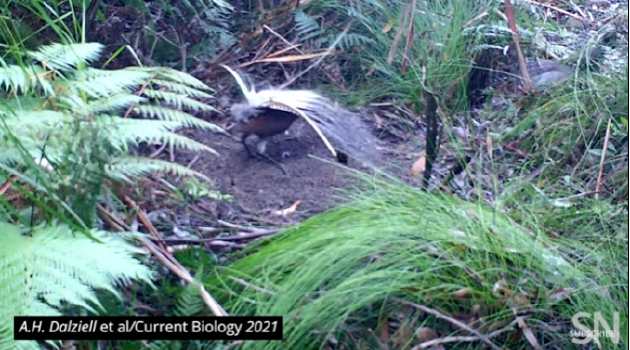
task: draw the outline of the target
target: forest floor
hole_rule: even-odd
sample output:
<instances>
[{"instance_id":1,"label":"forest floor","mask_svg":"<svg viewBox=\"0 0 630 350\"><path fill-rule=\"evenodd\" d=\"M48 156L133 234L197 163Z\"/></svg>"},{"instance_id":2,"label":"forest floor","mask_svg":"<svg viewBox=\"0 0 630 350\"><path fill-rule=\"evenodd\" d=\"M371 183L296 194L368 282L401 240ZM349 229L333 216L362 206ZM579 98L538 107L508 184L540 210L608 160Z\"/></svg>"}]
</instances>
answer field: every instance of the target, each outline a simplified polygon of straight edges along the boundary
<instances>
[{"instance_id":1,"label":"forest floor","mask_svg":"<svg viewBox=\"0 0 630 350\"><path fill-rule=\"evenodd\" d=\"M307 123L298 119L285 134L276 136L269 144L267 152L274 159L279 160L288 174L283 174L280 169L267 161L249 157L239 139L239 135L226 136L207 131L190 130L188 135L214 149L219 153L218 157L212 154L183 151L177 151L176 162L186 165L192 163L190 167L215 181L216 190L232 196L233 200L219 203L211 199L202 199L201 202L205 208L212 208L217 217L207 219L221 219L236 222L251 222L253 216L267 223L294 223L326 210L338 203L337 190L347 187L350 181L348 168L335 162L330 153ZM410 183L420 181L420 175L412 179L407 173L413 163L421 154L424 129L420 122L416 122L416 128L408 131L404 137L390 135L381 139L380 155L385 161L384 171ZM296 212L283 216L276 213L281 210L289 208L299 201ZM370 172L351 158L347 167ZM227 122L229 115L215 117L210 121L221 125ZM378 130L373 121L365 120L376 133Z\"/></svg>"}]
</instances>

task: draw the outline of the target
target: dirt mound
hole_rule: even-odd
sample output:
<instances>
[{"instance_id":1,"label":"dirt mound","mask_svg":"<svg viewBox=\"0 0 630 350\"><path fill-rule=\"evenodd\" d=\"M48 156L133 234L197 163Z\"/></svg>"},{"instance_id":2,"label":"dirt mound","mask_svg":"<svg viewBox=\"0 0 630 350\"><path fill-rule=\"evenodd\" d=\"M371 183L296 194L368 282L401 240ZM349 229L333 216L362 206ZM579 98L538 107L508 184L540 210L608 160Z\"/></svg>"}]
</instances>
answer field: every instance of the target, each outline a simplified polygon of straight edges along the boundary
<instances>
[{"instance_id":1,"label":"dirt mound","mask_svg":"<svg viewBox=\"0 0 630 350\"><path fill-rule=\"evenodd\" d=\"M219 191L233 196L234 200L224 204L217 214L220 218L246 212L275 220L283 221L269 212L284 209L299 201L298 211L290 216L290 221L297 221L329 209L335 202L336 189L345 187L348 181L346 169L334 163L332 156L312 129L303 120L299 120L283 135L277 136L269 143L267 151L270 156L283 164L288 175L283 175L280 169L267 161L249 157L238 139L209 132L198 132L194 138L212 147L219 153L219 158L208 154L202 154L192 167L215 181ZM417 148L412 153L402 152L387 152L392 150L386 147L387 159L394 167L408 168L413 161L409 157L421 150ZM178 154L178 162L186 164L199 154L187 152ZM360 167L360 163L351 159L349 166L356 169ZM390 147L404 146L409 150L409 145L397 145L391 142L386 142Z\"/></svg>"}]
</instances>

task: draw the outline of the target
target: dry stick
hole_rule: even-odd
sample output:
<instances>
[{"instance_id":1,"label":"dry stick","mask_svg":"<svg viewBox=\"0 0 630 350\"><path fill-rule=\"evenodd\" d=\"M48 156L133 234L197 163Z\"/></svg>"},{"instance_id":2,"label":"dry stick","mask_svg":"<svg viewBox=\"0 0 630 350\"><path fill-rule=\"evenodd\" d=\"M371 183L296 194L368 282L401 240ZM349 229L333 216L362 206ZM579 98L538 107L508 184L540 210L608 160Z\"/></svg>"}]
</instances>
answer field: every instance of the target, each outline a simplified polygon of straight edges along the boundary
<instances>
[{"instance_id":1,"label":"dry stick","mask_svg":"<svg viewBox=\"0 0 630 350\"><path fill-rule=\"evenodd\" d=\"M214 299L205 289L203 285L195 280L185 268L177 265L169 260L165 254L154 244L148 239L140 236L140 240L143 244L152 254L159 261L170 270L181 278L189 283L195 283L199 284L201 296L206 304L216 316L227 316L227 313ZM99 204L98 209L103 215L102 218L107 218L111 220L103 219L113 224L112 227L120 231L126 230L131 232L131 228L123 222L122 222Z\"/></svg>"},{"instance_id":2,"label":"dry stick","mask_svg":"<svg viewBox=\"0 0 630 350\"><path fill-rule=\"evenodd\" d=\"M283 89L291 84L297 80L298 78L306 73L316 66L319 65L324 58L331 54L334 49L339 43L341 40L347 33L350 27L350 24L348 24L345 29L338 37L328 48L324 54L305 70L300 73L284 84L280 86L280 89Z\"/></svg>"},{"instance_id":3,"label":"dry stick","mask_svg":"<svg viewBox=\"0 0 630 350\"><path fill-rule=\"evenodd\" d=\"M407 10L402 14L403 18L402 22L397 31L391 47L387 57L387 63L390 64L392 63L398 51L398 47L400 43L402 37L403 31L406 26L409 16L413 11L410 7L410 4L407 4ZM405 58L403 56L403 61Z\"/></svg>"},{"instance_id":4,"label":"dry stick","mask_svg":"<svg viewBox=\"0 0 630 350\"><path fill-rule=\"evenodd\" d=\"M118 218L112 214L104 207L100 204L97 204L97 210L101 215L101 219L107 223L110 227L120 232L125 231L133 231L128 225Z\"/></svg>"},{"instance_id":5,"label":"dry stick","mask_svg":"<svg viewBox=\"0 0 630 350\"><path fill-rule=\"evenodd\" d=\"M162 238L158 231L152 224L142 209L129 197L123 194L123 201L133 209L136 210L137 215L140 222L146 227L149 232L154 238L158 240ZM165 251L166 247L163 245L160 247Z\"/></svg>"},{"instance_id":6,"label":"dry stick","mask_svg":"<svg viewBox=\"0 0 630 350\"><path fill-rule=\"evenodd\" d=\"M412 307L416 308L424 312L447 321L454 325L471 333L478 337L482 341L488 345L495 350L501 350L501 348L489 340L487 336L482 334L478 331L472 328L466 324L454 318L445 315L436 310L426 307L426 306L410 302L396 297L392 297L391 299Z\"/></svg>"},{"instance_id":7,"label":"dry stick","mask_svg":"<svg viewBox=\"0 0 630 350\"><path fill-rule=\"evenodd\" d=\"M415 18L415 10L417 6L417 0L412 0L411 5L411 14L410 18L411 20L409 24L409 28L407 32L407 36L404 49L402 66L401 69L402 74L405 74L408 60L409 60L409 51L413 43L414 32Z\"/></svg>"},{"instance_id":8,"label":"dry stick","mask_svg":"<svg viewBox=\"0 0 630 350\"><path fill-rule=\"evenodd\" d=\"M588 19L579 16L551 5L545 4L530 0L524 0L524 1L534 5L548 8L553 10L571 17L578 20L589 23L592 23L592 21ZM582 11L577 7L575 7L576 9Z\"/></svg>"},{"instance_id":9,"label":"dry stick","mask_svg":"<svg viewBox=\"0 0 630 350\"><path fill-rule=\"evenodd\" d=\"M520 329L522 334L525 338L535 350L544 350L542 346L541 346L531 330L526 324L523 317L518 315L516 308L512 308L513 313Z\"/></svg>"},{"instance_id":10,"label":"dry stick","mask_svg":"<svg viewBox=\"0 0 630 350\"><path fill-rule=\"evenodd\" d=\"M160 148L153 152L150 156L150 158L154 158L158 156L166 147L168 144L169 143L164 143Z\"/></svg>"},{"instance_id":11,"label":"dry stick","mask_svg":"<svg viewBox=\"0 0 630 350\"><path fill-rule=\"evenodd\" d=\"M612 118L609 118L606 132L605 139L600 160L598 177L597 178L595 198L597 201L599 198L600 189L603 172L604 163L606 156L606 151L608 147L609 141L610 140L611 124Z\"/></svg>"},{"instance_id":12,"label":"dry stick","mask_svg":"<svg viewBox=\"0 0 630 350\"><path fill-rule=\"evenodd\" d=\"M198 283L200 288L202 298L216 316L225 316L227 314L205 289L203 284L199 284L181 264L171 255L167 251L165 246L159 248L147 238L141 237L140 239L153 254L159 260L172 271L189 283ZM136 203L127 196L125 194L123 200L129 205L136 210L139 219L155 239L162 239L159 233L152 224L142 209L138 207Z\"/></svg>"},{"instance_id":13,"label":"dry stick","mask_svg":"<svg viewBox=\"0 0 630 350\"><path fill-rule=\"evenodd\" d=\"M239 241L255 239L264 237L269 236L281 231L280 229L274 229L272 230L267 230L263 232L252 233L250 234L236 235L223 237L219 237L196 239L164 239L158 240L163 242L180 243L203 243L217 241Z\"/></svg>"},{"instance_id":14,"label":"dry stick","mask_svg":"<svg viewBox=\"0 0 630 350\"><path fill-rule=\"evenodd\" d=\"M202 283L195 280L185 268L181 268L177 266L168 259L153 242L141 236L140 240L151 253L163 264L179 277L189 283L198 285L199 287L202 298L206 304L214 314L216 316L228 316L228 314L205 289Z\"/></svg>"},{"instance_id":15,"label":"dry stick","mask_svg":"<svg viewBox=\"0 0 630 350\"><path fill-rule=\"evenodd\" d=\"M254 234L268 234L273 230L261 229L253 227L249 227L236 224L234 224L221 220L217 220L217 222L221 225L232 228L237 228L243 230L252 232Z\"/></svg>"},{"instance_id":16,"label":"dry stick","mask_svg":"<svg viewBox=\"0 0 630 350\"><path fill-rule=\"evenodd\" d=\"M280 52L289 50L294 48L294 49L303 56L307 55L303 51L299 49L297 45L292 44L286 39L281 35L266 25L262 26L269 31L287 45L290 46L280 51ZM333 45L320 54L316 54L320 56L320 60L314 63L314 65L310 67L305 71L299 74L294 78L290 82L286 83L280 87L282 89L290 84L296 80L299 76L303 75L307 71L314 66L319 64L321 60L327 56L332 53L332 48L334 48L337 43L333 43ZM324 73L330 78L329 72ZM277 53L273 55L276 56L281 53ZM345 30L344 32L341 36L345 35ZM268 56L268 58L272 56ZM254 63L254 61L251 62Z\"/></svg>"},{"instance_id":17,"label":"dry stick","mask_svg":"<svg viewBox=\"0 0 630 350\"><path fill-rule=\"evenodd\" d=\"M278 38L287 45L290 47L284 49L282 49L287 51L293 48L295 48L300 54L304 54L305 53L301 50L297 48L297 45L294 45L281 35L268 26L263 24L263 28L267 29L271 33Z\"/></svg>"},{"instance_id":18,"label":"dry stick","mask_svg":"<svg viewBox=\"0 0 630 350\"><path fill-rule=\"evenodd\" d=\"M518 31L517 27L513 8L511 4L510 0L504 0L506 8L506 14L508 18L508 23L511 30L517 53L519 66L521 71L522 78L524 79L524 89L527 93L531 91L532 87L531 78L527 69L525 61L522 52L519 41Z\"/></svg>"},{"instance_id":19,"label":"dry stick","mask_svg":"<svg viewBox=\"0 0 630 350\"><path fill-rule=\"evenodd\" d=\"M469 342L478 341L482 339L477 336L446 336L448 337L434 339L426 341L410 349L411 350L418 350L431 348L433 346L440 344L458 342ZM486 337L489 339L493 338L501 334L514 330L514 326L517 322L516 320L511 322L508 326L490 333Z\"/></svg>"}]
</instances>

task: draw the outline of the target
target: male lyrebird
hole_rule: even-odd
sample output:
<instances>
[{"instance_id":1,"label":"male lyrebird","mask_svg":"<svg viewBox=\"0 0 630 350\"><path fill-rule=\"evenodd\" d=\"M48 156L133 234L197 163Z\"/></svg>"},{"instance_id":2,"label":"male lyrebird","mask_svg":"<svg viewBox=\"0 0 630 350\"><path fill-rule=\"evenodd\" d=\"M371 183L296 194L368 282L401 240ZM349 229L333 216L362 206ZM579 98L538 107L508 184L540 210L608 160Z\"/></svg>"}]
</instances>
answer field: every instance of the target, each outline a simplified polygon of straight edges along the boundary
<instances>
[{"instance_id":1,"label":"male lyrebird","mask_svg":"<svg viewBox=\"0 0 630 350\"><path fill-rule=\"evenodd\" d=\"M358 114L347 110L325 97L311 90L289 90L278 88L271 88L258 91L253 87L248 87L241 76L234 70L227 66L222 66L233 75L245 97L245 101L234 104L229 110L235 122L234 130L241 133L241 141L249 154L260 156L277 166L286 174L284 167L265 152L270 137L283 133L301 116L315 131L338 161L342 163L347 163L347 157L346 153L366 161L376 155L376 139L367 129Z\"/></svg>"}]
</instances>

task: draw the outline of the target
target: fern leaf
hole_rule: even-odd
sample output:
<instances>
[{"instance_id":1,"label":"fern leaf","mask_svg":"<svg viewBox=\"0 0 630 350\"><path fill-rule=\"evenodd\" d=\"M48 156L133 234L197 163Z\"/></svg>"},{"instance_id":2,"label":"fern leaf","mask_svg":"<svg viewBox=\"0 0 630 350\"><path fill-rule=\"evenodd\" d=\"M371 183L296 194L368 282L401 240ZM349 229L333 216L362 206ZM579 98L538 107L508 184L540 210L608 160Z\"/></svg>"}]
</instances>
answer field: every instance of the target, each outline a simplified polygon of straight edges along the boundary
<instances>
[{"instance_id":1,"label":"fern leaf","mask_svg":"<svg viewBox=\"0 0 630 350\"><path fill-rule=\"evenodd\" d=\"M214 90L199 80L195 78L190 75L184 73L170 68L158 67L127 67L121 71L132 72L142 72L147 73L158 79L176 82L187 85L193 88L210 92L213 92Z\"/></svg>"},{"instance_id":2,"label":"fern leaf","mask_svg":"<svg viewBox=\"0 0 630 350\"><path fill-rule=\"evenodd\" d=\"M49 93L53 91L50 84L47 79L47 72L40 67L35 66L31 66L26 69L19 66L11 65L0 68L0 85L6 90L19 94L29 93L36 88L40 88Z\"/></svg>"},{"instance_id":3,"label":"fern leaf","mask_svg":"<svg viewBox=\"0 0 630 350\"><path fill-rule=\"evenodd\" d=\"M139 104L147 101L147 99L135 95L123 94L117 94L109 97L93 101L85 105L85 108L81 111L76 111L85 116L94 114L107 113L121 111L135 104Z\"/></svg>"},{"instance_id":4,"label":"fern leaf","mask_svg":"<svg viewBox=\"0 0 630 350\"><path fill-rule=\"evenodd\" d=\"M134 111L138 113L143 117L160 119L163 120L176 121L181 123L182 127L196 127L220 132L222 129L216 125L206 122L187 113L154 105L139 105L134 108Z\"/></svg>"},{"instance_id":5,"label":"fern leaf","mask_svg":"<svg viewBox=\"0 0 630 350\"><path fill-rule=\"evenodd\" d=\"M70 70L88 62L97 60L101 52L104 48L104 45L97 43L78 43L69 45L55 44L40 47L37 51L29 51L28 56L45 64L46 67L63 71Z\"/></svg>"},{"instance_id":6,"label":"fern leaf","mask_svg":"<svg viewBox=\"0 0 630 350\"><path fill-rule=\"evenodd\" d=\"M60 315L61 301L84 307L96 313L92 305L100 306L94 289L106 290L119 297L119 293L113 286L118 285L128 285L131 281L146 282L153 287L151 271L133 256L143 252L124 239L138 237L141 233L120 236L102 231L94 230L91 234L101 242L97 242L84 235L76 235L66 226L47 227L34 229L31 236L23 235L19 227L0 222L3 243L0 247L0 313L0 342L5 350L13 338L13 317L17 315L27 316L32 315ZM19 349L33 348L28 342L23 345L19 342L12 348Z\"/></svg>"},{"instance_id":7,"label":"fern leaf","mask_svg":"<svg viewBox=\"0 0 630 350\"><path fill-rule=\"evenodd\" d=\"M109 176L120 180L130 182L130 177L134 177L157 172L171 173L177 176L195 176L207 181L211 181L206 176L193 170L179 164L155 159L151 159L139 157L129 157L123 157L114 160L107 165L107 171Z\"/></svg>"},{"instance_id":8,"label":"fern leaf","mask_svg":"<svg viewBox=\"0 0 630 350\"><path fill-rule=\"evenodd\" d=\"M212 98L212 95L203 92L197 89L191 87L187 85L172 81L161 79L153 79L152 81L153 83L164 87L168 90L177 93L185 95L190 97L203 98Z\"/></svg>"},{"instance_id":9,"label":"fern leaf","mask_svg":"<svg viewBox=\"0 0 630 350\"><path fill-rule=\"evenodd\" d=\"M323 32L319 24L316 19L308 15L301 10L297 9L294 14L296 33L297 36L300 41L304 41L316 36L321 35Z\"/></svg>"},{"instance_id":10,"label":"fern leaf","mask_svg":"<svg viewBox=\"0 0 630 350\"><path fill-rule=\"evenodd\" d=\"M133 71L129 71L125 69L116 71L108 71L96 69L90 69L76 73L75 78L63 85L76 92L84 92L93 98L105 97L110 95L124 92L129 93L133 93L136 88L141 85L148 82L152 75L147 72Z\"/></svg>"},{"instance_id":11,"label":"fern leaf","mask_svg":"<svg viewBox=\"0 0 630 350\"><path fill-rule=\"evenodd\" d=\"M169 92L154 90L146 90L142 93L148 97L165 101L169 106L178 109L182 109L186 108L197 111L212 111L216 109L206 104L192 99L182 95L178 93Z\"/></svg>"}]
</instances>

